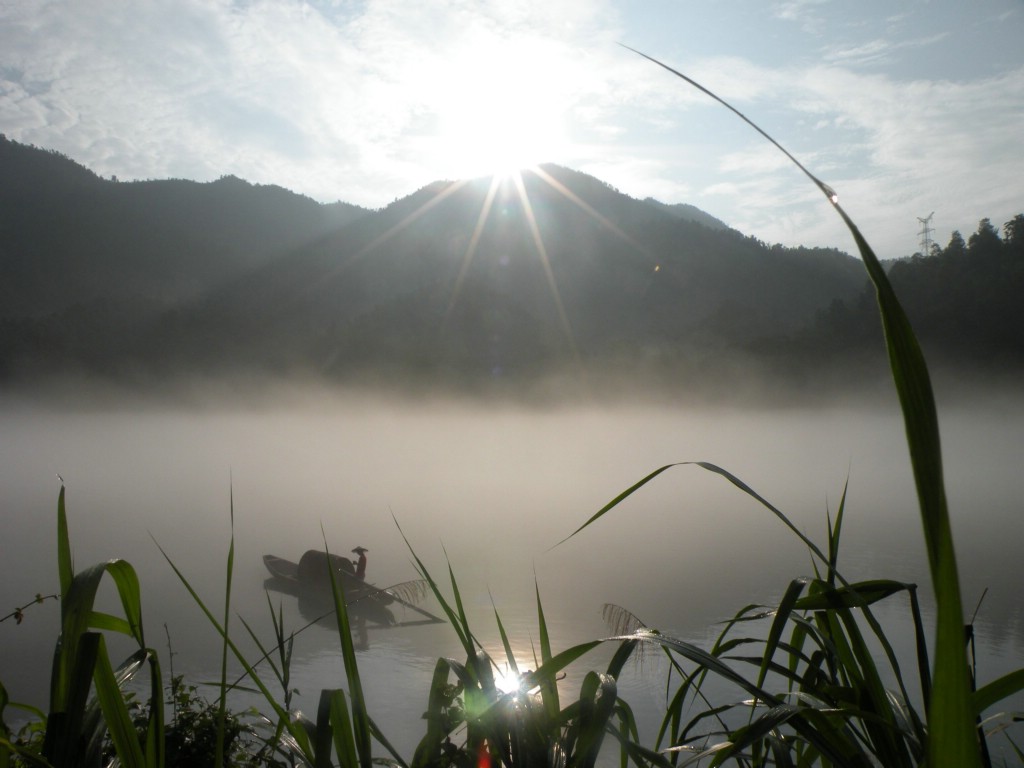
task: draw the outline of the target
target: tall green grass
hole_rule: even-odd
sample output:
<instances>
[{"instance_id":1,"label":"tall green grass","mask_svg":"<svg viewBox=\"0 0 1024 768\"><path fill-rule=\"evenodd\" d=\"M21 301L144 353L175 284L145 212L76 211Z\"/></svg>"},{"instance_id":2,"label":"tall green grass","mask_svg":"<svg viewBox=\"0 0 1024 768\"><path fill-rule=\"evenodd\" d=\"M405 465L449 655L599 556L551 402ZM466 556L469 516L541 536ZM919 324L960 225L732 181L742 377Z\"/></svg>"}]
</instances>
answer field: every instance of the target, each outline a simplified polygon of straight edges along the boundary
<instances>
[{"instance_id":1,"label":"tall green grass","mask_svg":"<svg viewBox=\"0 0 1024 768\"><path fill-rule=\"evenodd\" d=\"M136 571L123 559L97 564L75 574L65 507L65 492L62 486L57 502L57 561L60 590L61 629L53 657L48 710L43 719L41 748L37 752L13 740L6 724L0 731L0 767L9 764L14 757L29 765L86 766L99 765L108 740L123 766L161 768L164 764L163 681L157 654L147 645L143 630L141 596ZM142 670L149 670L149 716L144 739L140 741L121 688ZM115 586L123 613L120 617L95 609L96 594L103 579L108 578ZM137 648L115 668L107 651L106 632L129 637Z\"/></svg>"}]
</instances>

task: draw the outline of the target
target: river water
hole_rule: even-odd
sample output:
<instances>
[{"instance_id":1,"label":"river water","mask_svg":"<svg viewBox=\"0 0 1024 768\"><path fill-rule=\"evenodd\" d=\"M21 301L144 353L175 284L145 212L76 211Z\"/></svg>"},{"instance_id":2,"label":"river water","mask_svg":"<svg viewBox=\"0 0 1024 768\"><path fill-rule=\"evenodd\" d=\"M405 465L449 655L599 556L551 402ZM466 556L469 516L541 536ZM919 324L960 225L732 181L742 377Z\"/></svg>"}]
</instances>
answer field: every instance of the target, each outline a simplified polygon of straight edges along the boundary
<instances>
[{"instance_id":1,"label":"river water","mask_svg":"<svg viewBox=\"0 0 1024 768\"><path fill-rule=\"evenodd\" d=\"M712 461L740 477L824 547L827 510L834 515L849 477L841 568L848 579L892 577L921 584L927 620L932 616L920 528L900 418L892 403L766 409L624 404L545 407L308 394L216 405L113 403L81 408L11 398L0 405L0 482L3 510L0 605L5 613L36 595L56 592L55 523L59 473L64 481L76 568L120 556L140 572L147 641L180 671L196 682L217 679L220 657L218 639L159 551L158 543L219 615L222 611L233 503L235 547L231 629L252 659L257 655L237 616L242 616L268 644L272 640L262 555L270 552L296 561L306 548L369 549L368 581L385 586L417 577L400 529L434 575L445 580L451 563L475 633L497 660L504 657L493 613L499 611L521 666L532 669L538 641L535 589L539 589L555 651L610 633L601 615L605 602L623 606L652 627L709 647L724 620L746 604L776 601L792 578L813 572L806 548L767 510L719 476L694 466L678 466L661 475L587 530L555 546L612 498L661 465L690 460ZM1024 618L1020 603L1024 520L1019 483L1024 443L1024 399L1011 393L940 406L947 480L966 605L972 610L987 587L975 625L982 682L1024 663ZM456 635L447 625L368 629L358 659L372 714L403 754L410 755L422 733L429 683L438 656L460 656ZM44 706L59 607L50 601L27 609L23 623L0 623L0 677L12 699ZM296 638L292 683L298 706L313 715L320 689L345 685L335 630L315 624ZM662 703L662 669L651 654L625 671L619 689L642 718L644 735L653 736ZM894 627L898 651L911 653L904 599L880 606L882 620ZM270 593L292 630L307 623L294 598ZM611 646L587 659L562 682L568 696L587 669L603 667ZM418 620L414 612L398 609L398 620ZM440 614L432 597L422 607Z\"/></svg>"}]
</instances>

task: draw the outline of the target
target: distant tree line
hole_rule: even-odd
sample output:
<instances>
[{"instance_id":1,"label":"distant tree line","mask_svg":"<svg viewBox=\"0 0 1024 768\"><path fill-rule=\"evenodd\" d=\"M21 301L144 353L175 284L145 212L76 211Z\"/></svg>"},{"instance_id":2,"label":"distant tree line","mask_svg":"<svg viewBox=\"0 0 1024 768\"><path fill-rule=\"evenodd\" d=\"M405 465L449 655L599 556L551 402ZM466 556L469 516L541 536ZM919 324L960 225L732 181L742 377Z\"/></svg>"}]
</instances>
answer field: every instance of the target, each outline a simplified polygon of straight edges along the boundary
<instances>
[{"instance_id":1,"label":"distant tree line","mask_svg":"<svg viewBox=\"0 0 1024 768\"><path fill-rule=\"evenodd\" d=\"M936 362L992 369L1016 367L1024 363L1024 214L1018 214L1003 225L1003 237L987 217L980 221L977 231L965 241L959 230L953 232L946 247L934 246L929 254L919 253L891 264L889 278L926 352ZM834 300L828 307L817 312L811 325L793 337L790 352L806 358L817 354L828 357L856 355L871 347L881 353L881 336L873 289L868 284L853 301Z\"/></svg>"}]
</instances>

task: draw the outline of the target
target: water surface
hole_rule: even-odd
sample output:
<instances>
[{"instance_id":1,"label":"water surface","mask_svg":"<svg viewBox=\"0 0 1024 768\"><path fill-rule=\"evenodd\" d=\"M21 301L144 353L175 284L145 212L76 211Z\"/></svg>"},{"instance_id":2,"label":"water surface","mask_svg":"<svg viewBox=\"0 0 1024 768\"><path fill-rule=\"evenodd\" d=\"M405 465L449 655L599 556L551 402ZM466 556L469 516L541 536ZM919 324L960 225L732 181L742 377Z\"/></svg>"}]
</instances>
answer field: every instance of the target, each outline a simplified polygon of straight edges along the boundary
<instances>
[{"instance_id":1,"label":"water surface","mask_svg":"<svg viewBox=\"0 0 1024 768\"><path fill-rule=\"evenodd\" d=\"M537 638L535 583L539 586L556 650L609 633L600 613L603 603L623 605L651 626L708 645L721 622L747 603L773 601L794 577L813 572L807 550L765 508L718 476L693 466L674 467L574 539L554 547L609 500L657 467L676 461L709 460L738 475L823 545L827 510L834 515L849 477L844 550L839 564L849 579L887 577L920 583L930 612L918 516L899 416L891 405L764 409L607 405L537 408L312 395L271 404L224 407L131 405L80 410L9 401L1 409L0 478L4 507L0 602L7 609L56 590L55 515L59 474L64 477L76 567L122 556L140 571L148 643L166 655L169 637L175 670L196 680L215 679L219 665L218 641L157 548L157 542L221 613L233 495L235 548L233 611L271 639L261 556L268 552L295 559L307 548L369 548L369 579L382 587L417 575L395 521L435 575L446 577L450 559L477 633L497 658L503 655L492 612L498 608L523 666L532 667ZM1009 397L941 410L947 478L967 606L989 588L977 622L983 681L1021 663L1022 509L1017 490L1024 425L1023 401ZM421 719L435 660L459 652L455 635L446 625L369 631L359 659L372 713L408 755L423 730ZM30 608L22 625L0 624L0 677L13 699L44 705L59 606L51 602ZM297 638L293 673L301 707L314 711L320 688L344 685L344 674L333 630L315 625ZM631 667L621 684L650 727L660 707L657 664ZM306 623L294 599L273 594L293 629ZM905 637L905 601L879 611ZM584 666L564 683L571 688L590 667Z\"/></svg>"}]
</instances>

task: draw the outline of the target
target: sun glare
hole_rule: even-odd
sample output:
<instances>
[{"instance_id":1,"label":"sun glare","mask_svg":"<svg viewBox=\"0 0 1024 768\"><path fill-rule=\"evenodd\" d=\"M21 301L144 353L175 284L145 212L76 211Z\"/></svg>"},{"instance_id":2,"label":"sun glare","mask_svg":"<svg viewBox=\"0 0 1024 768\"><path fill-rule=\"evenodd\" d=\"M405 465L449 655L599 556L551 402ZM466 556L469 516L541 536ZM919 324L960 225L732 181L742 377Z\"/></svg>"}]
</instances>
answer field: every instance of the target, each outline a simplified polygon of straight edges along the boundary
<instances>
[{"instance_id":1,"label":"sun glare","mask_svg":"<svg viewBox=\"0 0 1024 768\"><path fill-rule=\"evenodd\" d=\"M494 671L494 678L495 686L501 693L513 693L519 690L521 682L520 676L509 667L506 663L504 666L499 665Z\"/></svg>"},{"instance_id":2,"label":"sun glare","mask_svg":"<svg viewBox=\"0 0 1024 768\"><path fill-rule=\"evenodd\" d=\"M467 46L450 57L446 80L435 104L437 119L437 137L432 143L434 160L447 177L463 178L487 175L506 176L518 170L556 159L565 143L565 100L559 96L560 85L552 81L544 45L492 40Z\"/></svg>"}]
</instances>

